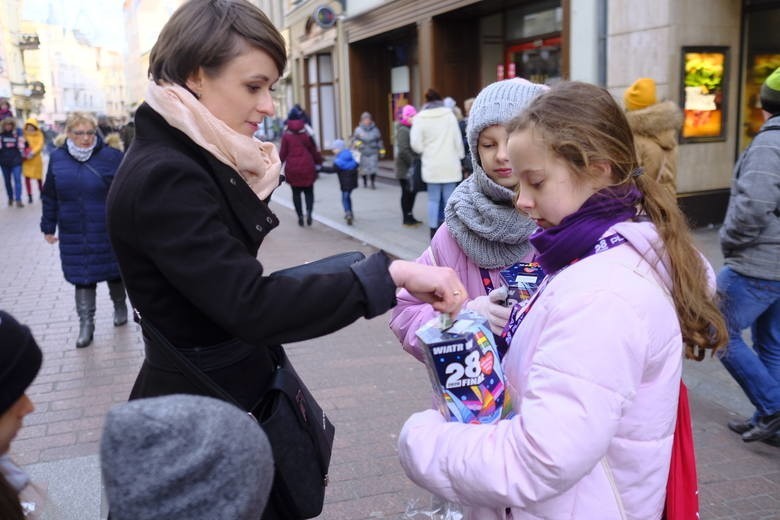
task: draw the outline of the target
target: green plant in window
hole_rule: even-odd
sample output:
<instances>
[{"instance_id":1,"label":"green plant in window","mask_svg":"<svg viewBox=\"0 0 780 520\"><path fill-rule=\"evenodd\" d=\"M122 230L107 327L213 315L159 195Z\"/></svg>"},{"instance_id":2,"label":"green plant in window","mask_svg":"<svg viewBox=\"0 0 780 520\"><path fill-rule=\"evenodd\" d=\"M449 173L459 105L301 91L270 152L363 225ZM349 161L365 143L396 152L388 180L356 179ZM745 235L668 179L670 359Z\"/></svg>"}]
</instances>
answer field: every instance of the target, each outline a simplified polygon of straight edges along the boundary
<instances>
[{"instance_id":1,"label":"green plant in window","mask_svg":"<svg viewBox=\"0 0 780 520\"><path fill-rule=\"evenodd\" d=\"M780 66L780 54L770 54L766 55L755 55L752 72L753 81L757 84L761 85L769 75Z\"/></svg>"},{"instance_id":2,"label":"green plant in window","mask_svg":"<svg viewBox=\"0 0 780 520\"><path fill-rule=\"evenodd\" d=\"M695 53L691 53L686 55L685 70L685 86L698 86L706 89L704 93L709 93L720 89L723 81L723 54Z\"/></svg>"}]
</instances>

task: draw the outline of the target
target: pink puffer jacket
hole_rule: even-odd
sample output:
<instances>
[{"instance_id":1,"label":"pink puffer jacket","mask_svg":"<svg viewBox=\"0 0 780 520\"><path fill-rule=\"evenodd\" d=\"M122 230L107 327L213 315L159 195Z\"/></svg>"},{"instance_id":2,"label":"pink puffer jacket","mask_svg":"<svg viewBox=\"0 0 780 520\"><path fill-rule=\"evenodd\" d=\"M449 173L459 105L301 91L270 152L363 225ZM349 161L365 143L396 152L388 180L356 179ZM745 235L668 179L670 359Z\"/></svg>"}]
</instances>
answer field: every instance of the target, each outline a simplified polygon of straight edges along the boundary
<instances>
[{"instance_id":1,"label":"pink puffer jacket","mask_svg":"<svg viewBox=\"0 0 780 520\"><path fill-rule=\"evenodd\" d=\"M513 338L504 366L516 416L493 425L469 425L444 422L438 412L430 410L413 415L403 427L399 441L400 460L410 478L431 492L467 506L467 518L483 520L504 519L510 507L513 519L627 519L658 520L663 510L682 365L682 343L680 327L669 291L670 277L651 245L659 238L651 223L622 223L613 228L631 242L584 259L559 273L544 289Z\"/></svg>"},{"instance_id":2,"label":"pink puffer jacket","mask_svg":"<svg viewBox=\"0 0 780 520\"><path fill-rule=\"evenodd\" d=\"M415 262L427 265L449 266L455 270L468 292L468 301L487 294L482 279L479 267L470 259L465 254L451 235L446 225L442 225L431 241L431 245ZM404 349L420 361L424 359L417 343L416 331L436 314L432 306L412 296L405 290L401 290L397 296L397 304L392 311L390 327L402 344ZM494 288L502 287L502 283L499 275L500 269L488 270ZM530 261L531 255L526 258L519 258L517 262Z\"/></svg>"}]
</instances>

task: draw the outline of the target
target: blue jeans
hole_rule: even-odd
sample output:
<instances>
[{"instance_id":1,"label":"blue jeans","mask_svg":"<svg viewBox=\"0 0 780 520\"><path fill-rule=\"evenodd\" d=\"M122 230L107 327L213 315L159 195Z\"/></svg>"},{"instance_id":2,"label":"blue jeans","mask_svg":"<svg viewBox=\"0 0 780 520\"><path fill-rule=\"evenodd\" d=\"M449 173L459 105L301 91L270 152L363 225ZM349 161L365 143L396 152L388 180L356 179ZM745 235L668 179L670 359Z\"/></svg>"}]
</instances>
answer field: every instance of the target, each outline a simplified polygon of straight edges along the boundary
<instances>
[{"instance_id":1,"label":"blue jeans","mask_svg":"<svg viewBox=\"0 0 780 520\"><path fill-rule=\"evenodd\" d=\"M5 188L8 196L9 202L13 200L21 201L22 187L21 171L22 171L21 165L16 166L1 166L5 184ZM12 176L14 185L12 186Z\"/></svg>"},{"instance_id":2,"label":"blue jeans","mask_svg":"<svg viewBox=\"0 0 780 520\"><path fill-rule=\"evenodd\" d=\"M343 208L345 212L352 212L352 210L351 191L342 191L341 194L342 198L342 202Z\"/></svg>"},{"instance_id":3,"label":"blue jeans","mask_svg":"<svg viewBox=\"0 0 780 520\"><path fill-rule=\"evenodd\" d=\"M444 218L443 211L447 201L457 185L454 181L453 183L427 183L428 205L428 220L430 228L438 228L442 223Z\"/></svg>"},{"instance_id":4,"label":"blue jeans","mask_svg":"<svg viewBox=\"0 0 780 520\"><path fill-rule=\"evenodd\" d=\"M742 275L725 266L718 275L717 282L718 292L721 299L721 311L726 319L729 335L729 342L727 348L719 354L721 362L738 383L756 409L757 415L764 416L780 411L780 281L765 280ZM752 348L745 343L741 333L749 327L751 328L752 338Z\"/></svg>"}]
</instances>

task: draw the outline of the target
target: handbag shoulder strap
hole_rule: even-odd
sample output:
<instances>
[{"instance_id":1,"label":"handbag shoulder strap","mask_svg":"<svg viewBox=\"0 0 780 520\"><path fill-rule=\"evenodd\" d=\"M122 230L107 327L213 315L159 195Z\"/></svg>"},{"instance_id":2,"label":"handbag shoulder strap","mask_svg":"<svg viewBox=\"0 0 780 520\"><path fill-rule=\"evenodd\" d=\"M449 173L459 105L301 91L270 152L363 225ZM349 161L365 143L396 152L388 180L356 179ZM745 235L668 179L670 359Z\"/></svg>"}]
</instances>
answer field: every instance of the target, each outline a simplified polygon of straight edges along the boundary
<instances>
[{"instance_id":1,"label":"handbag shoulder strap","mask_svg":"<svg viewBox=\"0 0 780 520\"><path fill-rule=\"evenodd\" d=\"M93 167L85 161L85 162L81 163L88 169L107 186L109 186L111 182L107 182L106 178L102 175Z\"/></svg>"},{"instance_id":2,"label":"handbag shoulder strap","mask_svg":"<svg viewBox=\"0 0 780 520\"><path fill-rule=\"evenodd\" d=\"M183 375L196 387L207 392L212 396L231 403L242 409L241 405L227 392L213 381L210 377L201 370L177 349L166 338L148 319L142 318L137 309L133 309L138 319L144 333L152 340L153 344L158 345L164 353L180 370Z\"/></svg>"}]
</instances>

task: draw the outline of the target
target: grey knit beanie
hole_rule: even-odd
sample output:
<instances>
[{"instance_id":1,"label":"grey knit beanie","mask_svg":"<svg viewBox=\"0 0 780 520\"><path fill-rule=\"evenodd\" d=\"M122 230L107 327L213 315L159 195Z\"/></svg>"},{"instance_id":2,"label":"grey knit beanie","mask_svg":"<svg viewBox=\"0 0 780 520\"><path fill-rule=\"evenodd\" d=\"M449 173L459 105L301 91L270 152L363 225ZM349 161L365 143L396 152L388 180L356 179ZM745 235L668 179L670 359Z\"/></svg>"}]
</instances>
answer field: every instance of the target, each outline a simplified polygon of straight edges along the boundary
<instances>
[{"instance_id":1,"label":"grey knit beanie","mask_svg":"<svg viewBox=\"0 0 780 520\"><path fill-rule=\"evenodd\" d=\"M228 403L213 398L191 395L171 395L162 397L135 400L112 408L107 416L101 441L101 467L112 520L158 519L219 520L258 520L265 507L273 479L273 458L271 448L265 433L247 413Z\"/></svg>"},{"instance_id":2,"label":"grey knit beanie","mask_svg":"<svg viewBox=\"0 0 780 520\"><path fill-rule=\"evenodd\" d=\"M473 166L473 174L458 186L449 198L445 211L445 221L451 235L466 255L480 267L491 269L503 268L519 261L528 255L531 250L528 238L536 229L536 224L526 216L515 209L512 204L513 192L490 179L484 171L479 160L477 141L482 130L493 125L505 125L537 96L549 88L520 78L514 78L493 83L484 88L475 99L468 116L467 135Z\"/></svg>"},{"instance_id":3,"label":"grey knit beanie","mask_svg":"<svg viewBox=\"0 0 780 520\"><path fill-rule=\"evenodd\" d=\"M478 163L477 143L479 135L486 127L498 124L505 125L537 96L548 89L546 86L532 83L522 78L513 78L492 83L481 90L472 105L469 113L466 133L469 147L474 162Z\"/></svg>"}]
</instances>

